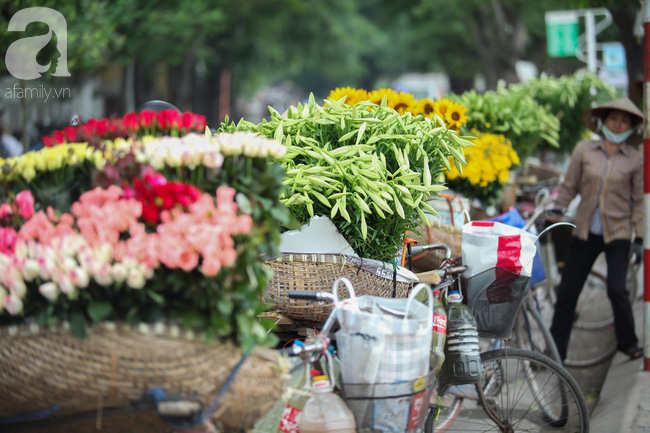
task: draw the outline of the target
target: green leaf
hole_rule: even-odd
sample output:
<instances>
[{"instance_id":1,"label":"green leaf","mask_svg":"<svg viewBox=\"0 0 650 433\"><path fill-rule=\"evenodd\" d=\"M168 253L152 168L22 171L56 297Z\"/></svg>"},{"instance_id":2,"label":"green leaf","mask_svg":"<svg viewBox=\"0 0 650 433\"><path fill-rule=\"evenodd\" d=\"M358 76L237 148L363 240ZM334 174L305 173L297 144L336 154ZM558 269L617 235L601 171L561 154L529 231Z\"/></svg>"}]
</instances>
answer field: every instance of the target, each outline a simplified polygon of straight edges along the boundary
<instances>
[{"instance_id":1,"label":"green leaf","mask_svg":"<svg viewBox=\"0 0 650 433\"><path fill-rule=\"evenodd\" d=\"M97 322L102 320L109 316L112 312L113 308L111 303L107 301L100 301L94 300L89 303L87 310L88 316L94 321L92 322Z\"/></svg>"},{"instance_id":2,"label":"green leaf","mask_svg":"<svg viewBox=\"0 0 650 433\"><path fill-rule=\"evenodd\" d=\"M243 313L237 313L236 317L237 323L238 334L245 335L250 335L251 331L251 319Z\"/></svg>"},{"instance_id":3,"label":"green leaf","mask_svg":"<svg viewBox=\"0 0 650 433\"><path fill-rule=\"evenodd\" d=\"M165 297L151 290L147 290L147 295L152 299L158 304L160 305L164 305L165 301Z\"/></svg>"},{"instance_id":4,"label":"green leaf","mask_svg":"<svg viewBox=\"0 0 650 433\"><path fill-rule=\"evenodd\" d=\"M71 313L69 321L70 326L70 330L73 335L79 338L84 338L86 334L85 326L86 324L86 320L84 314L79 311Z\"/></svg>"}]
</instances>

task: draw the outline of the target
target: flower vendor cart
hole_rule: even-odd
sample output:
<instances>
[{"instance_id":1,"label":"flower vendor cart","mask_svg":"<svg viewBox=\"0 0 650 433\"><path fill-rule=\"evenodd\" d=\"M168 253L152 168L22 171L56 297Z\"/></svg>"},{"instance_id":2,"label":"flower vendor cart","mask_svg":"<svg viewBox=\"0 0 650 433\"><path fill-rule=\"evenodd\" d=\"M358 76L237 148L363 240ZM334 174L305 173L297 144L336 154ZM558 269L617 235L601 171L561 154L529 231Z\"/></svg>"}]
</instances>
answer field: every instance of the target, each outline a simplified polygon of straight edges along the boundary
<instances>
[{"instance_id":1,"label":"flower vendor cart","mask_svg":"<svg viewBox=\"0 0 650 433\"><path fill-rule=\"evenodd\" d=\"M0 430L38 428L50 431L175 431L179 428L207 428L216 423L223 429L238 431L251 427L279 398L284 386L283 366L270 347L276 342L266 323L257 316L266 309L260 298L269 276L260 257L276 255L280 222L288 222L288 210L278 201L283 171L274 161L287 151L279 142L246 132L204 135L205 120L199 116L168 111L131 113L121 119L106 119L64 129L48 138L45 149L2 161L0 227ZM49 191L53 186L59 190L55 201Z\"/></svg>"}]
</instances>

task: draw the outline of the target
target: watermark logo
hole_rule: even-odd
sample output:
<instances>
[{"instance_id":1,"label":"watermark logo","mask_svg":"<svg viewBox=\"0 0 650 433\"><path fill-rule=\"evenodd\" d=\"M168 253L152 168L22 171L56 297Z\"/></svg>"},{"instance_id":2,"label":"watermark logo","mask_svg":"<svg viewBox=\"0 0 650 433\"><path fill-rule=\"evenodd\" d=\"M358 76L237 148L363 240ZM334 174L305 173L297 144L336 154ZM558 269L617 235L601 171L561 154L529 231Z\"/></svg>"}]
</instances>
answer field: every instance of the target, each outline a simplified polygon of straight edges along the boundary
<instances>
[{"instance_id":1,"label":"watermark logo","mask_svg":"<svg viewBox=\"0 0 650 433\"><path fill-rule=\"evenodd\" d=\"M9 47L5 56L6 67L10 74L16 78L24 80L31 80L39 78L51 68L52 61L45 65L40 65L36 60L37 55L50 41L54 32L57 38L56 48L60 55L53 76L62 77L70 77L67 67L67 21L61 13L53 9L45 7L32 7L18 11L11 19L8 24L8 31L25 31L28 24L35 22L43 22L49 26L48 34L38 36L25 37L14 42Z\"/></svg>"}]
</instances>

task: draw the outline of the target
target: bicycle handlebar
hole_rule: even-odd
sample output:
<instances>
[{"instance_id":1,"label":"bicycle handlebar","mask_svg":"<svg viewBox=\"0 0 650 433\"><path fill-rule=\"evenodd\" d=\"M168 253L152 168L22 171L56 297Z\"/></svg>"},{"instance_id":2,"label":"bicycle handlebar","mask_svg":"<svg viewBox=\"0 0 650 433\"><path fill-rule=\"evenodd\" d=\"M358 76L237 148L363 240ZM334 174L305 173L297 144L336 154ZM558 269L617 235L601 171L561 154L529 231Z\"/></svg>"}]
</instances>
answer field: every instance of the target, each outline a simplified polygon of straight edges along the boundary
<instances>
[{"instance_id":1,"label":"bicycle handlebar","mask_svg":"<svg viewBox=\"0 0 650 433\"><path fill-rule=\"evenodd\" d=\"M448 245L444 244L428 244L430 245L411 246L411 255L419 254L423 252L432 250L437 249L445 249L445 258L450 260L452 252L451 249Z\"/></svg>"},{"instance_id":2,"label":"bicycle handlebar","mask_svg":"<svg viewBox=\"0 0 650 433\"><path fill-rule=\"evenodd\" d=\"M331 293L327 292L319 292L301 291L295 290L288 293L288 297L292 299L297 299L315 301L333 301L334 297Z\"/></svg>"}]
</instances>

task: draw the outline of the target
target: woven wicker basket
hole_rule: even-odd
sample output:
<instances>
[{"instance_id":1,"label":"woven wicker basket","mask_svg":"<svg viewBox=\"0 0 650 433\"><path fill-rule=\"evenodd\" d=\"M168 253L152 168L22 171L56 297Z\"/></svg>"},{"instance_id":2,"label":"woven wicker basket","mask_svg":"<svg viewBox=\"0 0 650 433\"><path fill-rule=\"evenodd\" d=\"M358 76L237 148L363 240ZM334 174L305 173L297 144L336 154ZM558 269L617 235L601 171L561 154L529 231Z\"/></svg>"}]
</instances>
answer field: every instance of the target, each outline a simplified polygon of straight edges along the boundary
<instances>
[{"instance_id":1,"label":"woven wicker basket","mask_svg":"<svg viewBox=\"0 0 650 433\"><path fill-rule=\"evenodd\" d=\"M430 228L424 224L420 225L417 230L418 233L409 232L409 237L415 239L418 245L437 244L444 244L450 247L452 252L451 257L456 258L461 256L461 240L462 230L454 226L435 221L431 221L432 226ZM440 249L436 249L413 256L413 272L425 272L438 268L445 257L445 251Z\"/></svg>"},{"instance_id":2,"label":"woven wicker basket","mask_svg":"<svg viewBox=\"0 0 650 433\"><path fill-rule=\"evenodd\" d=\"M100 418L103 409L127 406L142 399L145 392L153 388L162 388L168 396L194 397L202 402L204 409L208 408L243 355L237 348L222 344L206 344L203 337L177 327L162 324L134 326L105 323L90 328L84 340L76 338L63 326L53 329L27 325L0 328L0 419L47 409L55 404L60 407L54 417L95 411ZM254 353L244 362L213 415L213 419L221 423L227 431L249 429L280 397L286 382L274 351L261 350ZM158 432L174 430L150 413L105 418L100 431L147 431ZM97 420L90 423L67 424L62 431L71 432L85 425L93 432L97 427ZM125 423L136 422L137 429L125 430Z\"/></svg>"},{"instance_id":3,"label":"woven wicker basket","mask_svg":"<svg viewBox=\"0 0 650 433\"><path fill-rule=\"evenodd\" d=\"M288 299L288 292L294 290L331 292L333 283L340 277L347 277L353 285L357 296L364 295L370 295L388 297L407 297L412 283L403 282L393 279L394 273L389 264L384 268L376 265L381 262L354 257L332 254L285 254L275 259L264 261L265 266L275 273L264 290L264 301L274 303L274 310L294 319L321 323L325 321L331 312L331 306L302 300ZM339 298L345 298L349 296L341 284ZM366 263L374 263L370 267L366 267ZM374 268L374 272L367 269Z\"/></svg>"}]
</instances>

